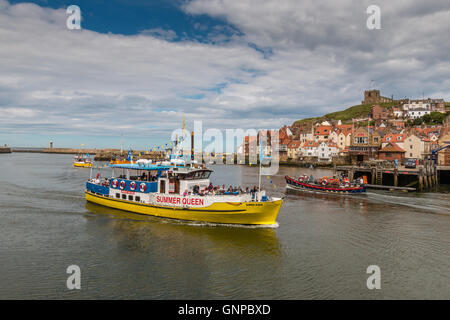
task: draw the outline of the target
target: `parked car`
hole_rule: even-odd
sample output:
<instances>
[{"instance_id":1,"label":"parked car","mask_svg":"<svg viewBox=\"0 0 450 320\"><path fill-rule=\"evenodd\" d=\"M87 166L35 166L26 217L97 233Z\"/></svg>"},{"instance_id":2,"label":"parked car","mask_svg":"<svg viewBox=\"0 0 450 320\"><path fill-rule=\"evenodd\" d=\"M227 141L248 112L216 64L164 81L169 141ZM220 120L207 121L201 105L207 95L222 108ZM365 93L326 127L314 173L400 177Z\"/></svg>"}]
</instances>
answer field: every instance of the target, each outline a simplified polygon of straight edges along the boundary
<instances>
[{"instance_id":1,"label":"parked car","mask_svg":"<svg viewBox=\"0 0 450 320\"><path fill-rule=\"evenodd\" d=\"M405 164L405 168L416 168L417 164L417 160L415 159L406 159Z\"/></svg>"}]
</instances>

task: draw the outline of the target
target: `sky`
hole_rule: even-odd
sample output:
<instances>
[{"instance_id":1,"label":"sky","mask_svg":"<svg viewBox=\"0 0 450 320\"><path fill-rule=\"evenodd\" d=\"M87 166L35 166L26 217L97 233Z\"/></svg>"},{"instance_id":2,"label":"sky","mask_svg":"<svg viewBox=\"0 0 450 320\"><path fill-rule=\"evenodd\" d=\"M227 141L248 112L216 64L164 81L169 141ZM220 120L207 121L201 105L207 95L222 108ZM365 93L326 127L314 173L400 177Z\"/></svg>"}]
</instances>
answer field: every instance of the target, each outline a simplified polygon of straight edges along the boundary
<instances>
[{"instance_id":1,"label":"sky","mask_svg":"<svg viewBox=\"0 0 450 320\"><path fill-rule=\"evenodd\" d=\"M0 0L0 143L20 147L45 147L52 138L55 147L78 147L82 144L89 148L120 147L122 135L126 145L135 149L146 149L169 141L172 131L180 127L184 115L188 128L192 129L194 120L202 120L204 132L207 128L230 129L274 129L305 117L318 116L361 103L365 89L378 88L383 96L398 98L441 98L450 101L450 0L415 1L359 0L324 1L302 0L261 1L253 0L182 0L168 1L124 0L54 1L48 0L24 1ZM66 27L68 5L78 5L81 10L81 30L71 30ZM367 29L367 6L377 4L381 11L381 29Z\"/></svg>"}]
</instances>

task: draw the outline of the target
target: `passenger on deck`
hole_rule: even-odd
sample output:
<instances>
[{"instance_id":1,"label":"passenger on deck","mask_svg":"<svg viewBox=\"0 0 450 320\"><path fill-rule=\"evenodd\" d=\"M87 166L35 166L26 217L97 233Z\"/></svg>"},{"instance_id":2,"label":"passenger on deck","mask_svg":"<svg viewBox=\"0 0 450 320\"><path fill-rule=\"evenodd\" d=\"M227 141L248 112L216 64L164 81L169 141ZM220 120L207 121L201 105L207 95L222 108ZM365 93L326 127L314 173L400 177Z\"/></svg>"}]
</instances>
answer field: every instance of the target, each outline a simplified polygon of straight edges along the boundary
<instances>
[{"instance_id":1,"label":"passenger on deck","mask_svg":"<svg viewBox=\"0 0 450 320\"><path fill-rule=\"evenodd\" d=\"M199 186L197 185L196 184L193 188L193 194L196 195L199 193Z\"/></svg>"}]
</instances>

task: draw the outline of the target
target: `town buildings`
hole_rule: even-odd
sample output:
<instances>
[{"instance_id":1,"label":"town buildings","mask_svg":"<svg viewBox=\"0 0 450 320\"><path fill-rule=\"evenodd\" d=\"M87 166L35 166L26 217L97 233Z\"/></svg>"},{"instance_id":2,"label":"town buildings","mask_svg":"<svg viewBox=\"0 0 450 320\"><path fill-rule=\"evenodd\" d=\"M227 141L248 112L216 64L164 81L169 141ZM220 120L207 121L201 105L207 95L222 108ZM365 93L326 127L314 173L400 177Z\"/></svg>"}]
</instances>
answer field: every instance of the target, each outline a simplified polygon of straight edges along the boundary
<instances>
[{"instance_id":1,"label":"town buildings","mask_svg":"<svg viewBox=\"0 0 450 320\"><path fill-rule=\"evenodd\" d=\"M342 120L322 119L307 121L298 121L289 126L285 125L279 130L277 150L281 161L333 162L361 164L369 160L392 160L415 159L420 160L431 159L432 152L447 144L450 144L449 129L449 115L443 124L428 121L428 125L424 122L418 126L410 121L435 112L446 113L446 106L443 99L430 99L412 100L408 99L396 100L380 96L379 90L370 90L365 92L364 103L373 103L369 116L361 115L358 119L346 120L345 124ZM255 141L251 137L247 137L243 147L246 153L254 151L259 152L258 146L250 147L249 141ZM440 153L439 161L444 164L449 162L449 150ZM270 154L272 148L270 142L264 145L264 154ZM260 145L258 140L255 145Z\"/></svg>"}]
</instances>

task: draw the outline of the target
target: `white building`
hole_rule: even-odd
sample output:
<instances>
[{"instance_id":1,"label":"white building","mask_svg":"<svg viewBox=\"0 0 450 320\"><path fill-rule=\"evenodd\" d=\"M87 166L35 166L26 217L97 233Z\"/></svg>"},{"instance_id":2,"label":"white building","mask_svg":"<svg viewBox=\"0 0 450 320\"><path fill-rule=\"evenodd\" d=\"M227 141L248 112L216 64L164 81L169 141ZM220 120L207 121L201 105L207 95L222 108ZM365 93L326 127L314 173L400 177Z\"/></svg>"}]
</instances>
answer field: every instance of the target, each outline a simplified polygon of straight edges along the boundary
<instances>
[{"instance_id":1,"label":"white building","mask_svg":"<svg viewBox=\"0 0 450 320\"><path fill-rule=\"evenodd\" d=\"M301 156L316 157L317 157L319 143L315 141L309 140L302 144L300 148Z\"/></svg>"},{"instance_id":2,"label":"white building","mask_svg":"<svg viewBox=\"0 0 450 320\"><path fill-rule=\"evenodd\" d=\"M427 114L429 114L431 113L430 109L420 108L416 108L418 109L412 109L407 111L407 117L411 119L414 119L422 117Z\"/></svg>"},{"instance_id":3,"label":"white building","mask_svg":"<svg viewBox=\"0 0 450 320\"><path fill-rule=\"evenodd\" d=\"M318 157L319 161L331 161L333 156L336 156L338 153L338 149L336 145L332 142L328 141L329 142L322 142L318 147Z\"/></svg>"},{"instance_id":4,"label":"white building","mask_svg":"<svg viewBox=\"0 0 450 320\"><path fill-rule=\"evenodd\" d=\"M409 103L403 104L403 109L404 111L408 111L420 109L430 110L431 112L431 104L426 100L411 100Z\"/></svg>"}]
</instances>

